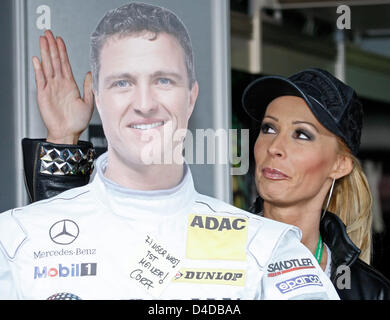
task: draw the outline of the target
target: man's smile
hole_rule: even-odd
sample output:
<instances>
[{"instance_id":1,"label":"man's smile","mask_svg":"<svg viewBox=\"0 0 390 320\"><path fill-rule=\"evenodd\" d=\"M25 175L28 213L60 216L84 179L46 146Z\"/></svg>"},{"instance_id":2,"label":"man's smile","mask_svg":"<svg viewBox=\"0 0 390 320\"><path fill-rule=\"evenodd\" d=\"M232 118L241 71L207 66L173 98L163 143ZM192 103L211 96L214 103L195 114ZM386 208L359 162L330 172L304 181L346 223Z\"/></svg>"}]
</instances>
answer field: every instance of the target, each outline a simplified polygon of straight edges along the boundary
<instances>
[{"instance_id":1,"label":"man's smile","mask_svg":"<svg viewBox=\"0 0 390 320\"><path fill-rule=\"evenodd\" d=\"M165 121L157 121L159 122L147 123L142 123L132 124L128 127L135 129L143 130L147 130L162 126L165 124Z\"/></svg>"}]
</instances>

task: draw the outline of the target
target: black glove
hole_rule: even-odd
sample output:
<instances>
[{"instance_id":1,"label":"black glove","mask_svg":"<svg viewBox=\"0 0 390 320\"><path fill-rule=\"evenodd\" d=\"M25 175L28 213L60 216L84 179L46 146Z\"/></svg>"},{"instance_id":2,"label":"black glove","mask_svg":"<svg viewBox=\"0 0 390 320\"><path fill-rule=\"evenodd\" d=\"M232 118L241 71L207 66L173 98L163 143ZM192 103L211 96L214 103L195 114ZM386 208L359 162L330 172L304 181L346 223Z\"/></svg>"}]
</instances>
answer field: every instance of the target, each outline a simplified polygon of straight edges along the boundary
<instances>
[{"instance_id":1,"label":"black glove","mask_svg":"<svg viewBox=\"0 0 390 320\"><path fill-rule=\"evenodd\" d=\"M32 139L24 138L22 142L24 171L25 175L25 181L31 202L46 199L54 196L62 192L70 189L88 184L90 176L93 170L93 163L95 156L95 152L91 143L84 141L79 141L77 145L72 145L48 143L45 139Z\"/></svg>"}]
</instances>

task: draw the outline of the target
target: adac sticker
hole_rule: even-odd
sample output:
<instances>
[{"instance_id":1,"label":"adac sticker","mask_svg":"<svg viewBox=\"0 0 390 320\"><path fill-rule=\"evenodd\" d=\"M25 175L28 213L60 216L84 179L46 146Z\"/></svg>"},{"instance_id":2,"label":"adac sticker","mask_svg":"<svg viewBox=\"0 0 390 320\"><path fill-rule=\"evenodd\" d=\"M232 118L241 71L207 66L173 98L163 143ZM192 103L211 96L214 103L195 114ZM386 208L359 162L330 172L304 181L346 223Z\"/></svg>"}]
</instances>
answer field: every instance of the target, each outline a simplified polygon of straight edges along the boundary
<instances>
[{"instance_id":1,"label":"adac sticker","mask_svg":"<svg viewBox=\"0 0 390 320\"><path fill-rule=\"evenodd\" d=\"M186 257L190 259L232 260L246 260L247 228L247 219L239 217L213 216L190 214L188 221L187 246L186 251Z\"/></svg>"},{"instance_id":2,"label":"adac sticker","mask_svg":"<svg viewBox=\"0 0 390 320\"><path fill-rule=\"evenodd\" d=\"M221 269L209 269L193 268L189 269L188 268L184 269L180 269L176 274L172 281L175 282L182 282L202 284L217 284L222 285L245 286L245 277L246 275L245 270Z\"/></svg>"}]
</instances>

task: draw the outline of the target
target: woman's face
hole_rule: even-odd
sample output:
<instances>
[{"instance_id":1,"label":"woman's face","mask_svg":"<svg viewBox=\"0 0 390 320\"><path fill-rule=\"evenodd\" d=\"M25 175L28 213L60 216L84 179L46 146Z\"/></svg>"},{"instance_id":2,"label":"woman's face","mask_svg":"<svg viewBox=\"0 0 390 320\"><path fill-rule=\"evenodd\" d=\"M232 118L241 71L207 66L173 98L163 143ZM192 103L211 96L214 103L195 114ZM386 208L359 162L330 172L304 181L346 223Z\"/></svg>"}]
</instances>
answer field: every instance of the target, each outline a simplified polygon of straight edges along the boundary
<instances>
[{"instance_id":1,"label":"woman's face","mask_svg":"<svg viewBox=\"0 0 390 320\"><path fill-rule=\"evenodd\" d=\"M322 204L334 177L338 158L336 136L319 123L303 99L295 96L283 96L275 99L268 105L262 124L260 133L257 139L254 150L256 165L256 185L259 193L265 201L280 205L292 205L316 199L318 204Z\"/></svg>"}]
</instances>

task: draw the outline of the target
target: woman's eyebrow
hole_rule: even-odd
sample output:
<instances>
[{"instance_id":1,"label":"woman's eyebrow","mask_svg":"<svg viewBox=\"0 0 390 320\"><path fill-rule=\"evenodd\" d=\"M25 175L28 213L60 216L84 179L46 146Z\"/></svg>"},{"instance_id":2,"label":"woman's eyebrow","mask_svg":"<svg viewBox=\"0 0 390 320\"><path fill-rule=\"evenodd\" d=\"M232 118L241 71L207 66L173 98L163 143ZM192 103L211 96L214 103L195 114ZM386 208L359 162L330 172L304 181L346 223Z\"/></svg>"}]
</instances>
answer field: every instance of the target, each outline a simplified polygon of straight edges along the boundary
<instances>
[{"instance_id":1,"label":"woman's eyebrow","mask_svg":"<svg viewBox=\"0 0 390 320\"><path fill-rule=\"evenodd\" d=\"M297 121L293 121L292 124L307 124L311 126L319 133L319 131L317 127L312 123L307 121L295 120ZM272 119L277 122L279 121L278 118L275 117L270 115L265 115L264 118L268 118Z\"/></svg>"},{"instance_id":2,"label":"woman's eyebrow","mask_svg":"<svg viewBox=\"0 0 390 320\"><path fill-rule=\"evenodd\" d=\"M267 117L272 119L276 121L278 121L278 118L268 115L265 115L264 118L268 118Z\"/></svg>"},{"instance_id":3,"label":"woman's eyebrow","mask_svg":"<svg viewBox=\"0 0 390 320\"><path fill-rule=\"evenodd\" d=\"M319 131L315 125L313 123L305 121L293 121L292 124L303 124L301 123L311 125L318 133Z\"/></svg>"}]
</instances>

